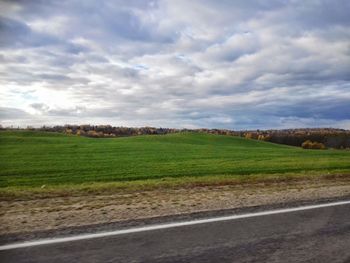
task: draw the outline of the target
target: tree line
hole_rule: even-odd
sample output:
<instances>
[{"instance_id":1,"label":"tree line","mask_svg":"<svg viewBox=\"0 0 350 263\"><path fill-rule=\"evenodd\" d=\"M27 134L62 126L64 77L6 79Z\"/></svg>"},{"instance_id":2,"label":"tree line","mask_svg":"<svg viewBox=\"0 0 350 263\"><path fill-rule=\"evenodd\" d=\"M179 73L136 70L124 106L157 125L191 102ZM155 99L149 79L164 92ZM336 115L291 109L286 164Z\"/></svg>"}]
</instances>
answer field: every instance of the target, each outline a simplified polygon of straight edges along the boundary
<instances>
[{"instance_id":1,"label":"tree line","mask_svg":"<svg viewBox=\"0 0 350 263\"><path fill-rule=\"evenodd\" d=\"M281 130L247 131L244 133L244 137L254 139L267 141L280 144L284 144L292 146L300 146L307 149L323 149L327 148L344 149L350 149L350 130L327 128L305 128L303 129L285 129Z\"/></svg>"},{"instance_id":2,"label":"tree line","mask_svg":"<svg viewBox=\"0 0 350 263\"><path fill-rule=\"evenodd\" d=\"M271 130L244 130L238 131L226 129L183 129L167 128L145 127L117 127L109 125L70 125L49 126L43 126L39 128L27 127L26 130L35 130L51 132L56 132L81 136L101 138L129 136L146 135L161 135L173 133L186 132L204 133L222 135L236 136L282 144L301 147L308 149L323 149L327 148L344 149L350 149L350 131L345 129L325 128L309 128L293 129ZM10 129L8 128L4 128L0 126L0 129Z\"/></svg>"}]
</instances>

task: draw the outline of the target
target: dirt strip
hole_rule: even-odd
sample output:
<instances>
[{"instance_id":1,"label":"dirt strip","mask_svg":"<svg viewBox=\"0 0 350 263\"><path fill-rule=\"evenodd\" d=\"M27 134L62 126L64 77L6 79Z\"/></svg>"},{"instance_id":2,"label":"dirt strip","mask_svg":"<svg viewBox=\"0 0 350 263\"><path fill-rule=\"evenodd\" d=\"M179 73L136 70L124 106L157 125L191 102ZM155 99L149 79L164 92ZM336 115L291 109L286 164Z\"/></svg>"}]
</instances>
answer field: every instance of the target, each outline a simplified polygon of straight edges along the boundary
<instances>
[{"instance_id":1,"label":"dirt strip","mask_svg":"<svg viewBox=\"0 0 350 263\"><path fill-rule=\"evenodd\" d=\"M110 195L93 195L69 197L61 197L22 201L0 201L0 235L4 235L28 232L51 230L70 227L98 224L102 224L121 221L197 212L224 209L229 209L301 201L350 196L350 176L339 179L304 180L289 182L261 183L240 185L208 186L174 189L154 190L130 193L117 193Z\"/></svg>"}]
</instances>

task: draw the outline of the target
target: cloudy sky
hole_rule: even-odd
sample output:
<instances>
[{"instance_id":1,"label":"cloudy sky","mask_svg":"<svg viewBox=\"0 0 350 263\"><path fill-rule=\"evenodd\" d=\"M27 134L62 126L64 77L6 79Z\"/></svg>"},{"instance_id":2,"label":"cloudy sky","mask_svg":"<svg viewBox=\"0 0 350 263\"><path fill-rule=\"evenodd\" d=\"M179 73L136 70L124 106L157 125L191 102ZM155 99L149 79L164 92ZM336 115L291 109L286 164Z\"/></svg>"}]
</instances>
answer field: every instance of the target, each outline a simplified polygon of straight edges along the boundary
<instances>
[{"instance_id":1,"label":"cloudy sky","mask_svg":"<svg viewBox=\"0 0 350 263\"><path fill-rule=\"evenodd\" d=\"M350 129L350 0L191 0L127 0L88 0L82 1L66 0L22 0L0 0L0 121L3 126L13 125L94 124L109 124L117 126L198 127L239 129L311 127L337 127Z\"/></svg>"}]
</instances>

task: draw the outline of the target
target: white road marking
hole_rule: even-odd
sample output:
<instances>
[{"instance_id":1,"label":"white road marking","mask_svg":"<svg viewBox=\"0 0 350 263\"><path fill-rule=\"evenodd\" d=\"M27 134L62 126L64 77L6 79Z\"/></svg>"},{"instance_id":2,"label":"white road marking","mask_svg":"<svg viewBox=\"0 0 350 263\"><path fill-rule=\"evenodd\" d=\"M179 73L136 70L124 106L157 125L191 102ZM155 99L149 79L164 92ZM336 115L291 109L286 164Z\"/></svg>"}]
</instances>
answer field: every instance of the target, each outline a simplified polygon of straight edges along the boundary
<instances>
[{"instance_id":1,"label":"white road marking","mask_svg":"<svg viewBox=\"0 0 350 263\"><path fill-rule=\"evenodd\" d=\"M232 220L255 217L270 215L308 210L329 207L335 206L346 205L350 204L350 200L348 201L343 201L321 204L282 209L273 210L251 213L234 215L195 220L178 222L161 224L118 230L113 231L79 235L67 237L47 239L37 240L11 244L5 245L0 246L0 250L6 250L36 246L53 244L67 242L75 241L98 238L119 235L148 231L164 229L208 223L224 221Z\"/></svg>"}]
</instances>

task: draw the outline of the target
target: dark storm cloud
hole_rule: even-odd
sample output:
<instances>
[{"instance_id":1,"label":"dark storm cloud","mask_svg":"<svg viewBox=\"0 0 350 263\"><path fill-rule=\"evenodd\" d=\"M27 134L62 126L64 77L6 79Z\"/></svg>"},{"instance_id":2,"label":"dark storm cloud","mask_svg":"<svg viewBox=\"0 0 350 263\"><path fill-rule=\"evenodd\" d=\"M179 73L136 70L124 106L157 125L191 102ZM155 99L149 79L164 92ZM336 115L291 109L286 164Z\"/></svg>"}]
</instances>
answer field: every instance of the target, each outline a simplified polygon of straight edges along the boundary
<instances>
[{"instance_id":1,"label":"dark storm cloud","mask_svg":"<svg viewBox=\"0 0 350 263\"><path fill-rule=\"evenodd\" d=\"M345 0L325 0L303 1L294 0L250 1L179 0L139 1L1 1L0 7L3 11L0 18L0 71L1 101L5 108L1 117L3 124L19 124L98 123L139 126L144 125L179 127L212 127L240 129L315 126L332 126L350 128L350 117L348 107L350 100L350 17L348 13L350 2Z\"/></svg>"}]
</instances>

